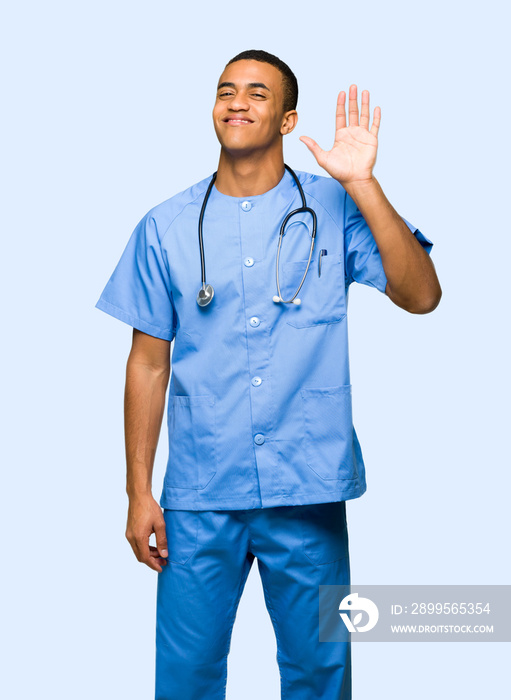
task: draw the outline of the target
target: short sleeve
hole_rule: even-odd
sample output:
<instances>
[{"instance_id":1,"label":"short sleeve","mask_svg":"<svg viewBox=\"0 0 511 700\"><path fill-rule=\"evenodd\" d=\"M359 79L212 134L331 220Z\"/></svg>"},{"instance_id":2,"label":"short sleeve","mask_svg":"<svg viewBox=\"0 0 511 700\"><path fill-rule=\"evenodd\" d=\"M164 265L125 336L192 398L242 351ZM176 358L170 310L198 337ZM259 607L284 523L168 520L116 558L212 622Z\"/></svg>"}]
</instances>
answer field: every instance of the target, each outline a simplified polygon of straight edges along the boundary
<instances>
[{"instance_id":1,"label":"short sleeve","mask_svg":"<svg viewBox=\"0 0 511 700\"><path fill-rule=\"evenodd\" d=\"M175 335L175 315L171 298L170 279L163 256L156 223L153 217L147 214L135 228L122 254L95 307L147 334L166 340L172 341Z\"/></svg>"},{"instance_id":2,"label":"short sleeve","mask_svg":"<svg viewBox=\"0 0 511 700\"><path fill-rule=\"evenodd\" d=\"M352 198L346 193L345 199L344 222L345 273L347 287L354 281L374 287L385 294L387 280L377 245L368 225ZM405 219L401 217L411 231L429 255L434 244L427 238L418 229Z\"/></svg>"}]
</instances>

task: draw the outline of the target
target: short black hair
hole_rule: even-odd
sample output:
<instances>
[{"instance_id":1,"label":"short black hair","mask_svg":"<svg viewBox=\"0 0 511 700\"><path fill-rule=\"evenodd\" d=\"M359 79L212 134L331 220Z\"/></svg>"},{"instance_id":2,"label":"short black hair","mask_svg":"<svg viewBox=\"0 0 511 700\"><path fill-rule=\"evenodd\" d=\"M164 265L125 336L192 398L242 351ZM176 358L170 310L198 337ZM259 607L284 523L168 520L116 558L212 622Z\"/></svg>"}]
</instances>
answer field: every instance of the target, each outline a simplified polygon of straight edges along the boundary
<instances>
[{"instance_id":1,"label":"short black hair","mask_svg":"<svg viewBox=\"0 0 511 700\"><path fill-rule=\"evenodd\" d=\"M235 62L242 60L255 60L260 62L267 63L275 67L281 72L283 79L284 102L283 107L285 112L296 109L298 98L298 83L294 74L286 63L274 55L263 50L245 50L234 57L225 65L227 66Z\"/></svg>"}]
</instances>

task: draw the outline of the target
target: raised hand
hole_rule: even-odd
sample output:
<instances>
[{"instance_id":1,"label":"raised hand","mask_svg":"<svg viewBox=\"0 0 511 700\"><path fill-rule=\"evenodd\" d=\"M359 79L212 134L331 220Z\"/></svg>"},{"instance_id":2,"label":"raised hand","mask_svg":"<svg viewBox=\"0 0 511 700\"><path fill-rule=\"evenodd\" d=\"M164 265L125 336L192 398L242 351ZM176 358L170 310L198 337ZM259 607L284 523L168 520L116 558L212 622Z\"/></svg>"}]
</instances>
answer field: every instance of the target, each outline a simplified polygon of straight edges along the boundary
<instances>
[{"instance_id":1,"label":"raised hand","mask_svg":"<svg viewBox=\"0 0 511 700\"><path fill-rule=\"evenodd\" d=\"M369 109L369 91L363 90L362 95L360 125L357 98L357 85L351 85L349 92L349 126L346 125L345 101L346 95L344 91L340 92L337 101L335 141L331 151L324 151L311 137L301 135L300 139L314 155L319 165L344 186L359 182L371 181L373 168L376 160L378 142L377 137L381 116L380 106L374 109L373 124L369 131L370 114Z\"/></svg>"}]
</instances>

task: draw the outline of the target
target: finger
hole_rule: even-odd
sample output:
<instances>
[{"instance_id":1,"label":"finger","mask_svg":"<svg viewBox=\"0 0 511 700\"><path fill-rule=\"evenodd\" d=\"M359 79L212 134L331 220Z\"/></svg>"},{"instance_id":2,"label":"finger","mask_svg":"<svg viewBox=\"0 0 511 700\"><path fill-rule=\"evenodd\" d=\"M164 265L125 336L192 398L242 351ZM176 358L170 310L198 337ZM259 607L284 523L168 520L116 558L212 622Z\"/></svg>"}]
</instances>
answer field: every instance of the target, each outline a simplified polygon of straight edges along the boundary
<instances>
[{"instance_id":1,"label":"finger","mask_svg":"<svg viewBox=\"0 0 511 700\"><path fill-rule=\"evenodd\" d=\"M338 96L336 114L336 131L342 128L346 127L346 121L345 102L346 94L343 90Z\"/></svg>"},{"instance_id":2,"label":"finger","mask_svg":"<svg viewBox=\"0 0 511 700\"><path fill-rule=\"evenodd\" d=\"M136 557L139 562L144 563L149 563L150 555L149 535L130 532L130 533L126 535L130 543Z\"/></svg>"},{"instance_id":3,"label":"finger","mask_svg":"<svg viewBox=\"0 0 511 700\"><path fill-rule=\"evenodd\" d=\"M360 126L369 129L370 114L369 109L369 91L363 90L361 98L361 111Z\"/></svg>"},{"instance_id":4,"label":"finger","mask_svg":"<svg viewBox=\"0 0 511 700\"><path fill-rule=\"evenodd\" d=\"M168 556L167 542L166 533L165 522L162 514L161 519L153 526L155 534L157 548L160 554L164 558Z\"/></svg>"},{"instance_id":5,"label":"finger","mask_svg":"<svg viewBox=\"0 0 511 700\"><path fill-rule=\"evenodd\" d=\"M142 535L143 536L138 536L134 535L131 544L136 557L140 562L146 562L149 558L149 537Z\"/></svg>"},{"instance_id":6,"label":"finger","mask_svg":"<svg viewBox=\"0 0 511 700\"><path fill-rule=\"evenodd\" d=\"M349 95L349 126L359 126L358 117L357 91L357 86L354 84L350 86Z\"/></svg>"},{"instance_id":7,"label":"finger","mask_svg":"<svg viewBox=\"0 0 511 700\"><path fill-rule=\"evenodd\" d=\"M380 107L375 107L373 118L373 123L370 132L372 135L377 136L379 129L381 118L381 111Z\"/></svg>"},{"instance_id":8,"label":"finger","mask_svg":"<svg viewBox=\"0 0 511 700\"><path fill-rule=\"evenodd\" d=\"M151 557L148 561L144 561L141 563L144 563L151 569L156 571L160 573L163 571L163 567L157 562L162 561L164 560L159 560L151 559Z\"/></svg>"},{"instance_id":9,"label":"finger","mask_svg":"<svg viewBox=\"0 0 511 700\"><path fill-rule=\"evenodd\" d=\"M320 165L323 160L324 154L325 153L313 139L309 137L305 136L301 136L300 139L309 149L313 154Z\"/></svg>"},{"instance_id":10,"label":"finger","mask_svg":"<svg viewBox=\"0 0 511 700\"><path fill-rule=\"evenodd\" d=\"M139 550L139 545L138 541L130 530L126 530L126 538L129 542L132 549L138 561L139 560L140 562L140 558L141 554Z\"/></svg>"},{"instance_id":11,"label":"finger","mask_svg":"<svg viewBox=\"0 0 511 700\"><path fill-rule=\"evenodd\" d=\"M156 547L149 545L144 550L143 556L138 560L142 563L146 564L150 568L156 571L161 572L162 570L162 566L165 560L160 557Z\"/></svg>"},{"instance_id":12,"label":"finger","mask_svg":"<svg viewBox=\"0 0 511 700\"><path fill-rule=\"evenodd\" d=\"M152 559L153 561L157 561L157 563L163 566L167 565L167 559L161 556L159 552L157 547L150 546L149 548L150 550L149 555Z\"/></svg>"}]
</instances>

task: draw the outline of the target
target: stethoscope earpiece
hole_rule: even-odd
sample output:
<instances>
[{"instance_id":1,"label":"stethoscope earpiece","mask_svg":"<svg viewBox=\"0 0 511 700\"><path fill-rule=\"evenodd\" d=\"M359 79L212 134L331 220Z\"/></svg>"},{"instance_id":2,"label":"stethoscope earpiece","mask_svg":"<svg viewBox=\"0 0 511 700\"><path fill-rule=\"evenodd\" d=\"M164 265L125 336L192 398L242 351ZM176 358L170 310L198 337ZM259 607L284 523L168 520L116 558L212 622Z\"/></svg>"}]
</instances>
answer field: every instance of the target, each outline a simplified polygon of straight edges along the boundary
<instances>
[{"instance_id":1,"label":"stethoscope earpiece","mask_svg":"<svg viewBox=\"0 0 511 700\"><path fill-rule=\"evenodd\" d=\"M296 305L300 305L301 304L301 300L299 298L288 301L284 301L282 298L277 295L273 295L273 301L276 303L281 303L279 302L286 303L292 303Z\"/></svg>"},{"instance_id":2,"label":"stethoscope earpiece","mask_svg":"<svg viewBox=\"0 0 511 700\"><path fill-rule=\"evenodd\" d=\"M300 290L304 282L308 271L315 242L316 232L316 215L314 211L306 206L306 201L304 193L298 178L292 169L285 164L285 167L292 176L299 190L302 202L302 207L290 212L285 218L281 226L277 253L276 270L276 278L278 294L273 296L274 303L291 303L299 306L302 301L298 298L294 298ZM291 217L302 212L307 212L311 214L313 221L313 230L311 236L311 242L309 256L305 272L298 288L292 298L288 300L284 300L281 295L279 276L279 259L282 240L285 233L285 227ZM201 308L206 306L212 301L214 294L213 286L206 284L203 238L202 232L204 215L207 203L214 183L216 179L217 173L215 172L212 177L206 192L203 202L199 218L198 231L201 262L202 286L197 295L197 303Z\"/></svg>"}]
</instances>

